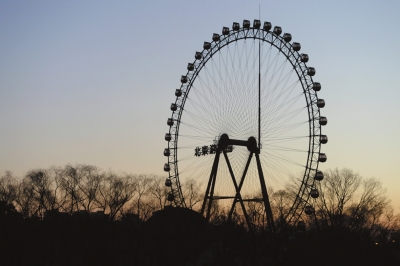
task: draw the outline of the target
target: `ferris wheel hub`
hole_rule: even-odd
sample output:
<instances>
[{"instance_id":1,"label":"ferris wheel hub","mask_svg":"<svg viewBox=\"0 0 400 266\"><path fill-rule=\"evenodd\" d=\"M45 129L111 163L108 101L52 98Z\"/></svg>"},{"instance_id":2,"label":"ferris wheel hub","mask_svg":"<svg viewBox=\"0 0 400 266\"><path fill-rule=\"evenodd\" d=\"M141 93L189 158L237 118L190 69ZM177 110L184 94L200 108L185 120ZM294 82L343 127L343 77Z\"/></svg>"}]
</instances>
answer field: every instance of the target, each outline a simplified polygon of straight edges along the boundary
<instances>
[{"instance_id":1,"label":"ferris wheel hub","mask_svg":"<svg viewBox=\"0 0 400 266\"><path fill-rule=\"evenodd\" d=\"M230 139L228 135L226 134L222 134L218 142L218 148L221 150L225 150L228 146L232 145L233 146L245 146L251 152L253 152L259 154L259 150L257 146L257 142L255 137L251 136L252 137L249 137L247 141L243 140Z\"/></svg>"}]
</instances>

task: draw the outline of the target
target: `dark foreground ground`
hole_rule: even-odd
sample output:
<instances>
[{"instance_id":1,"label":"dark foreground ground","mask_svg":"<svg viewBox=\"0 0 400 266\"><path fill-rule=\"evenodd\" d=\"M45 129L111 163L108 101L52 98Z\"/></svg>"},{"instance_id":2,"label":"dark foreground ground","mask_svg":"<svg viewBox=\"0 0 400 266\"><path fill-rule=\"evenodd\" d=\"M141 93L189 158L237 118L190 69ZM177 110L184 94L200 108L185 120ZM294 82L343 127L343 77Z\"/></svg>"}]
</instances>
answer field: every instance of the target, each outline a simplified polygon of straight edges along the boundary
<instances>
[{"instance_id":1,"label":"dark foreground ground","mask_svg":"<svg viewBox=\"0 0 400 266\"><path fill-rule=\"evenodd\" d=\"M286 230L273 237L266 232L249 232L241 226L222 222L215 225L207 224L201 215L188 209L176 208L168 208L154 214L148 221L141 223L135 216L125 217L118 221L109 222L105 217L94 217L83 214L72 216L56 214L43 220L35 219L22 219L16 214L0 215L0 265L200 265L369 265L400 265L400 239L393 239L386 244L363 241L360 235L351 234L344 229L329 229L316 231Z\"/></svg>"}]
</instances>

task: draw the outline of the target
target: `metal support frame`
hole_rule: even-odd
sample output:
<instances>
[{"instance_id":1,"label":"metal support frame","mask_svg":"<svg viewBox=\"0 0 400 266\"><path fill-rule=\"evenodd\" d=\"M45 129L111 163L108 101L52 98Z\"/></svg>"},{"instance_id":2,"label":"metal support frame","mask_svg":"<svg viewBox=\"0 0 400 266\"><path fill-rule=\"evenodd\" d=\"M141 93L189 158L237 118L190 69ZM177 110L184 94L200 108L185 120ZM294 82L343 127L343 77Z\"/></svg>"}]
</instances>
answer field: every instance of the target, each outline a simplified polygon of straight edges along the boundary
<instances>
[{"instance_id":1,"label":"metal support frame","mask_svg":"<svg viewBox=\"0 0 400 266\"><path fill-rule=\"evenodd\" d=\"M250 137L247 141L230 139L227 134L224 134L220 137L212 168L201 210L203 217L206 210L206 220L209 221L211 214L212 201L220 199L234 199L228 216L228 221L231 221L234 210L237 202L239 202L249 229L253 228L246 210L244 203L244 201L248 201L252 199L243 199L240 191L243 185L253 155L255 154L261 188L262 196L262 201L264 205L268 228L271 232L275 232L275 227L271 208L261 164L259 157L259 150L256 139L254 137ZM214 197L214 192L218 169L219 162L221 153L222 153L226 161L235 189L235 196L218 197ZM227 145L246 146L250 152L244 171L239 184L237 184L226 150Z\"/></svg>"}]
</instances>

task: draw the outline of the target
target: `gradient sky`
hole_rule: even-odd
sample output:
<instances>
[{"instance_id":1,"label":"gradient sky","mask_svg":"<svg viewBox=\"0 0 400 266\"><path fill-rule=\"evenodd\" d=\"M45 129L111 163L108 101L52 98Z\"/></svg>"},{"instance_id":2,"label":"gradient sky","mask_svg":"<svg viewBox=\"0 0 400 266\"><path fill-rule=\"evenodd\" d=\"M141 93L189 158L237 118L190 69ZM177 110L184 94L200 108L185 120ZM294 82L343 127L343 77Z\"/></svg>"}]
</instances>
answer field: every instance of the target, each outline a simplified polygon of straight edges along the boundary
<instances>
[{"instance_id":1,"label":"gradient sky","mask_svg":"<svg viewBox=\"0 0 400 266\"><path fill-rule=\"evenodd\" d=\"M186 64L194 60L194 51L201 51L203 42L210 41L213 33L220 33L223 26L231 27L232 23L258 18L261 4L260 19L282 27L283 31L291 33L294 41L301 43L303 52L311 56L308 65L316 68L317 73L313 80L322 83L322 90L317 94L327 102L322 114L328 117L328 124L322 131L328 135L329 143L322 147L329 159L320 169L349 167L365 177L377 177L386 188L396 211L400 212L400 82L399 78L400 62L400 15L400 1L300 1L214 1L0 1L0 172L10 170L20 177L31 169L70 164L93 164L105 170L110 169L117 172L166 174L161 170L167 159L161 154L166 146L164 135L168 130L166 120L170 115L169 104L175 100L174 92L180 85L180 76L186 73Z\"/></svg>"}]
</instances>

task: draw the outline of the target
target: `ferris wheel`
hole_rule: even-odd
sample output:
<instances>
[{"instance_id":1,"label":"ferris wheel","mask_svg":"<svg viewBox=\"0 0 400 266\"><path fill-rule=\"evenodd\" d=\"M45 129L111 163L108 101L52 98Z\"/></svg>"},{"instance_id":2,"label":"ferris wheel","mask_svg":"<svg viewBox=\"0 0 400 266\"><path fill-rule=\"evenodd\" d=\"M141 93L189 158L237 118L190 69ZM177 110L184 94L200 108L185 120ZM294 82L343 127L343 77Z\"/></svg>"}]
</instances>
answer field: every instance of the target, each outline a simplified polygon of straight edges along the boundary
<instances>
[{"instance_id":1,"label":"ferris wheel","mask_svg":"<svg viewBox=\"0 0 400 266\"><path fill-rule=\"evenodd\" d=\"M321 146L329 141L327 136L322 134L322 126L327 125L327 118L321 115L320 111L325 105L325 101L317 97L317 92L321 90L321 84L312 80L317 71L306 64L309 60L309 55L300 52L301 44L293 41L290 33L282 33L281 27L255 19L252 26L249 20L244 20L242 25L235 22L231 28L223 27L221 34L213 33L211 41L204 42L202 50L195 52L195 60L187 65L187 73L180 78L181 86L175 90L176 99L170 107L172 114L167 120L169 130L164 137L169 146L163 151L168 160L163 169L170 174L164 184L171 188L167 198L174 206L185 206L184 194L180 183L192 179L201 185L205 195L201 212L208 217L212 201L216 201L231 210L240 204L245 214L243 202L250 201L264 201L266 209L270 209L268 195L275 191L282 190L295 179L300 180L290 210L285 217L288 222L293 223L297 222L303 213L312 214L313 208L309 199L319 197L315 184L323 179L323 173L318 170L319 163L327 160L326 154L321 153ZM273 224L272 215L267 210L267 214Z\"/></svg>"}]
</instances>

